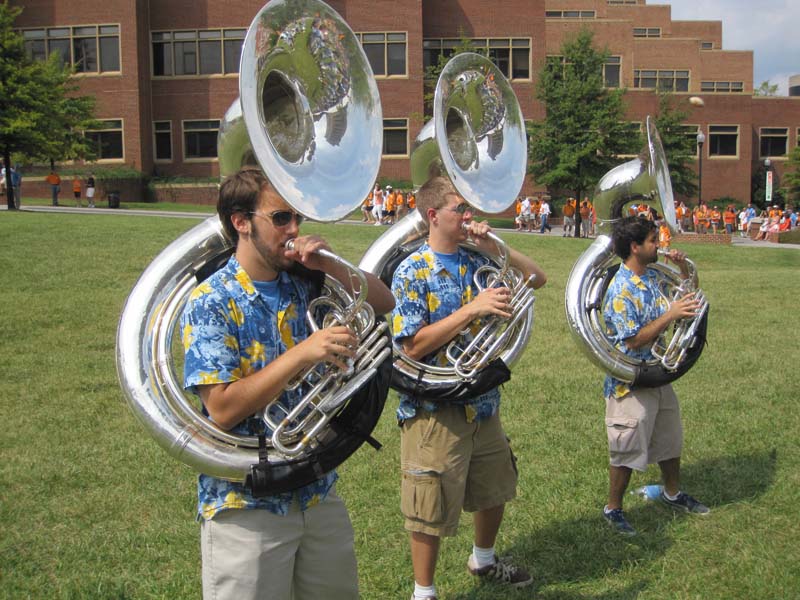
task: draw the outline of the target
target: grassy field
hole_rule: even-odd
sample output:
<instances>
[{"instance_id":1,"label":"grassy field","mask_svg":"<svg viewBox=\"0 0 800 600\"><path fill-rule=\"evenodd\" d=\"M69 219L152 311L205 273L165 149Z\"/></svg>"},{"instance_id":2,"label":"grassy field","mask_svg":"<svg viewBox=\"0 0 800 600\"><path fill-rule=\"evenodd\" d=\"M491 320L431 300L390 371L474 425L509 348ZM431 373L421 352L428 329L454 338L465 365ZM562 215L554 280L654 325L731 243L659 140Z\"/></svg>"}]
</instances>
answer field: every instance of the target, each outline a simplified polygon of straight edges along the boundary
<instances>
[{"instance_id":1,"label":"grassy field","mask_svg":"<svg viewBox=\"0 0 800 600\"><path fill-rule=\"evenodd\" d=\"M537 296L535 334L504 393L503 417L522 471L518 499L509 505L497 548L529 566L537 578L534 596L545 599L793 598L800 593L798 535L800 472L800 412L796 407L800 346L797 333L800 252L792 249L685 246L700 268L701 282L712 304L708 346L697 366L676 383L685 424L684 487L713 508L709 518L680 517L631 497L625 506L640 535L630 540L616 536L599 517L607 487L607 457L602 422L601 375L580 353L568 333L563 307L564 288L569 270L587 241L507 233L506 240L537 259L551 278ZM163 247L194 224L183 219L0 212L2 314L0 340L4 379L0 413L5 428L0 440L0 598L199 598L199 529L194 521L195 475L168 456L143 431L123 401L114 366L115 331L122 303L139 274ZM365 599L408 599L412 584L410 561L399 512L398 437L393 411L397 402L393 392L375 434L385 445L380 453L365 446L341 468L340 492L349 506L355 528L362 594ZM471 546L471 523L465 514L459 535L444 542L437 579L441 599L531 598L530 589L516 593L476 584L466 573L465 562ZM322 233L341 254L355 261L380 230L352 225L308 226L305 231ZM657 480L656 470L634 476L633 487Z\"/></svg>"}]
</instances>

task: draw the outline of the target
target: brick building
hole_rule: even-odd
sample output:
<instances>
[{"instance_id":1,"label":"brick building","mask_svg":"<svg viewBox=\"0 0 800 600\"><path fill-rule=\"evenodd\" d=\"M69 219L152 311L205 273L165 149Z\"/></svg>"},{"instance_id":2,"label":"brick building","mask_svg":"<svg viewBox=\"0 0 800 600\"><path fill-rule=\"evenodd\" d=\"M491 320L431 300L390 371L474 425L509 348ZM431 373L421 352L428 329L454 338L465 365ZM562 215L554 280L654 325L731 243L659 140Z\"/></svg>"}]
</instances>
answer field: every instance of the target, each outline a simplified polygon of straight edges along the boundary
<instances>
[{"instance_id":1,"label":"brick building","mask_svg":"<svg viewBox=\"0 0 800 600\"><path fill-rule=\"evenodd\" d=\"M647 5L645 0L507 0L501 4L484 0L397 0L393 2L358 0L328 0L359 36L376 74L384 116L384 152L380 175L396 179L409 179L408 151L422 124L424 68L465 36L484 48L511 80L527 120L541 118L545 109L534 97L536 74L548 57L558 56L562 42L585 25L594 31L596 44L608 47L611 56L604 69L607 86L627 88L628 120L639 124L658 104L652 89L660 87L685 96L700 95L706 103L704 108L690 107L687 135L703 131L703 197L729 196L745 201L749 199L752 175L769 157L779 179L787 153L800 141L800 97L753 97L753 52L723 50L721 21L672 21L670 5ZM107 0L101 3L84 0L27 0L17 23L32 57L58 51L75 65L83 92L97 96L97 115L107 128L91 134L97 141L101 164L128 165L147 173L168 176L209 177L217 176L216 134L224 112L238 96L238 57L244 35L263 0L194 1L182 0Z\"/></svg>"}]
</instances>

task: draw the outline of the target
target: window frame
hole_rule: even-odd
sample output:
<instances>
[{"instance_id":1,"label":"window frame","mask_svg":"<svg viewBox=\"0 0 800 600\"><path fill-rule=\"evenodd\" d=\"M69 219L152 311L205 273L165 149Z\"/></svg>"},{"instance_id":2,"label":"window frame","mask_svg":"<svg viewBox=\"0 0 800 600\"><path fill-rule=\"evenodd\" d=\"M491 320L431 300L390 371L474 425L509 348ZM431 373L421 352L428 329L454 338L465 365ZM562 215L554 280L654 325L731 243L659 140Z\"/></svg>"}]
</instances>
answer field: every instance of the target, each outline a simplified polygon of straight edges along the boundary
<instances>
[{"instance_id":1,"label":"window frame","mask_svg":"<svg viewBox=\"0 0 800 600\"><path fill-rule=\"evenodd\" d=\"M28 54L28 42L35 41L41 41L43 45L43 59L35 55L31 57L35 60L46 60L50 54L50 41L67 40L70 55L64 58L64 64L69 64L74 70L76 66L75 59L75 44L77 40L86 39L94 39L97 69L93 71L75 71L72 75L78 77L111 76L121 75L123 71L122 64L121 39L121 23L97 23L95 24L57 25L32 28L22 28L17 30L22 37L26 55ZM101 39L116 39L117 70L102 70L103 60ZM55 35L51 37L50 32L67 29L67 35ZM87 33L77 33L80 29L94 28L94 36ZM103 33L102 28L117 28L114 33ZM35 36L35 32L42 32L41 36Z\"/></svg>"},{"instance_id":2,"label":"window frame","mask_svg":"<svg viewBox=\"0 0 800 600\"><path fill-rule=\"evenodd\" d=\"M239 41L239 57L248 28L236 27L220 27L222 28L155 30L150 31L149 47L150 55L150 78L156 80L197 78L201 79L216 78L230 78L239 76L239 61L236 61L236 71L227 71L226 66L227 53L226 42ZM201 73L201 44L212 42L218 43L221 72ZM195 73L188 73L176 74L176 44L186 44L194 42L194 61ZM155 49L156 45L167 47L170 70L169 74L156 74L155 63ZM213 33L218 32L219 36L211 37L205 34ZM186 36L192 32L195 36L191 39ZM184 37L177 37L176 34L182 34ZM157 39L156 36L168 36Z\"/></svg>"},{"instance_id":3,"label":"window frame","mask_svg":"<svg viewBox=\"0 0 800 600\"><path fill-rule=\"evenodd\" d=\"M700 91L703 93L719 93L742 94L744 93L744 81L712 81L706 80L700 82ZM728 89L722 89L725 84L727 84ZM741 88L739 89L734 89L734 87Z\"/></svg>"},{"instance_id":4,"label":"window frame","mask_svg":"<svg viewBox=\"0 0 800 600\"><path fill-rule=\"evenodd\" d=\"M741 126L737 124L714 123L708 125L708 129L707 138L705 146L705 156L710 160L739 160L740 156L741 132ZM736 151L735 155L723 154L711 154L712 146L712 137L716 135L734 135L733 133L724 131L711 131L716 127L736 127Z\"/></svg>"},{"instance_id":5,"label":"window frame","mask_svg":"<svg viewBox=\"0 0 800 600\"><path fill-rule=\"evenodd\" d=\"M763 127L759 127L759 159L766 159L782 161L788 160L788 156L790 151L790 127ZM762 149L762 141L764 138L771 139L783 138L785 138L785 149L784 154L780 155L767 154L763 154ZM782 135L775 133L764 134L764 130L782 130L786 132Z\"/></svg>"},{"instance_id":6,"label":"window frame","mask_svg":"<svg viewBox=\"0 0 800 600\"><path fill-rule=\"evenodd\" d=\"M502 37L492 36L485 37L468 38L470 42L478 51L486 51L489 59L488 52L494 49L508 49L508 71L504 74L509 81L520 82L533 82L532 53L532 47L533 37ZM460 43L461 39L445 37L446 38L423 38L423 67L424 65L424 54L426 50L443 52L454 47ZM513 77L515 65L514 50L527 50L528 56L526 67L527 67L528 77ZM508 45L501 45L497 42L506 42Z\"/></svg>"},{"instance_id":7,"label":"window frame","mask_svg":"<svg viewBox=\"0 0 800 600\"><path fill-rule=\"evenodd\" d=\"M382 152L381 157L387 159L407 159L410 155L409 119L406 117L388 117L384 116L382 125L384 125L382 129L384 136L382 143ZM403 131L404 129L406 141L405 139L406 150L405 154L385 154L385 133L388 131ZM404 122L405 126L396 125L387 127L387 121L392 122L390 121Z\"/></svg>"},{"instance_id":8,"label":"window frame","mask_svg":"<svg viewBox=\"0 0 800 600\"><path fill-rule=\"evenodd\" d=\"M99 157L94 161L101 164L124 163L125 161L125 133L124 118L98 118L97 121L101 123L117 122L121 123L119 127L98 128L84 131L84 137L87 134L91 134L114 133L119 132L120 136L120 141L122 156L118 158L103 158Z\"/></svg>"},{"instance_id":9,"label":"window frame","mask_svg":"<svg viewBox=\"0 0 800 600\"><path fill-rule=\"evenodd\" d=\"M658 38L662 38L662 27L633 27L633 37L638 39L649 38L655 39Z\"/></svg>"},{"instance_id":10,"label":"window frame","mask_svg":"<svg viewBox=\"0 0 800 600\"><path fill-rule=\"evenodd\" d=\"M653 69L640 68L634 69L633 78L633 89L654 90L660 90L675 93L687 93L690 91L692 78L691 69L686 69L682 68L676 69ZM640 84L643 79L655 79L655 85L645 87ZM672 80L672 88L660 88L660 82L663 80ZM677 88L677 82L685 79L686 83L686 89L681 90ZM677 73L687 73L686 77L679 77ZM655 73L655 75L645 75L642 73ZM665 75L671 72L672 76Z\"/></svg>"},{"instance_id":11,"label":"window frame","mask_svg":"<svg viewBox=\"0 0 800 600\"><path fill-rule=\"evenodd\" d=\"M623 65L622 56L613 55L608 57L608 59L619 59L619 63L614 63L604 62L601 68L601 77L603 81L603 87L606 89L619 89L623 88L622 73L623 75L622 67ZM606 66L615 66L619 68L619 85L615 87L610 87L606 85ZM563 71L567 64L563 55L557 54L548 54L545 58L545 67L547 67L549 61L553 64L558 60Z\"/></svg>"},{"instance_id":12,"label":"window frame","mask_svg":"<svg viewBox=\"0 0 800 600\"><path fill-rule=\"evenodd\" d=\"M364 45L374 46L383 45L383 50L384 74L377 74L373 72L375 79L409 79L408 38L409 38L408 31L366 31L354 32L367 57L367 50ZM400 74L389 74L389 54L388 47L393 44L404 44L404 73ZM371 40L365 41L364 36L376 36L383 35L383 41ZM388 39L393 35L404 35L404 41Z\"/></svg>"},{"instance_id":13,"label":"window frame","mask_svg":"<svg viewBox=\"0 0 800 600\"><path fill-rule=\"evenodd\" d=\"M575 19L579 20L588 19L595 19L597 18L595 10L567 9L569 10L545 10L545 19Z\"/></svg>"},{"instance_id":14,"label":"window frame","mask_svg":"<svg viewBox=\"0 0 800 600\"><path fill-rule=\"evenodd\" d=\"M213 157L202 157L204 156L190 157L187 154L187 133L201 133L211 131L216 131L217 135L217 143L221 124L221 119L197 119L181 119L182 145L182 163L209 163L218 162L218 150L216 150L217 154ZM217 128L213 129L207 128L187 129L187 123L197 123L199 122L217 122Z\"/></svg>"},{"instance_id":15,"label":"window frame","mask_svg":"<svg viewBox=\"0 0 800 600\"><path fill-rule=\"evenodd\" d=\"M173 135L172 120L153 120L153 159L155 163L159 163L161 164L174 162L174 142ZM158 153L157 134L166 132L157 130L157 124L167 123L169 126L167 133L169 137L170 155L170 159L159 158Z\"/></svg>"}]
</instances>

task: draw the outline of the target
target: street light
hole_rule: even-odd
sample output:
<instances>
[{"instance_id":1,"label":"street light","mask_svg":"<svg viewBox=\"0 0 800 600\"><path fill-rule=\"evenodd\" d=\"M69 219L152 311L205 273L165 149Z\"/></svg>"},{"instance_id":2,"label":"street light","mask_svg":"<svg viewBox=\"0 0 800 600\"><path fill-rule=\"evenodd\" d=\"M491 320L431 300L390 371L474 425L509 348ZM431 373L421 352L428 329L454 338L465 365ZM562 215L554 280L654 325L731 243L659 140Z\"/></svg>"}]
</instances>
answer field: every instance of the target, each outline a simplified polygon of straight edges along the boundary
<instances>
[{"instance_id":1,"label":"street light","mask_svg":"<svg viewBox=\"0 0 800 600\"><path fill-rule=\"evenodd\" d=\"M699 159L698 166L698 206L702 205L702 172L703 146L705 142L705 136L701 129L697 134L696 139L698 150Z\"/></svg>"}]
</instances>

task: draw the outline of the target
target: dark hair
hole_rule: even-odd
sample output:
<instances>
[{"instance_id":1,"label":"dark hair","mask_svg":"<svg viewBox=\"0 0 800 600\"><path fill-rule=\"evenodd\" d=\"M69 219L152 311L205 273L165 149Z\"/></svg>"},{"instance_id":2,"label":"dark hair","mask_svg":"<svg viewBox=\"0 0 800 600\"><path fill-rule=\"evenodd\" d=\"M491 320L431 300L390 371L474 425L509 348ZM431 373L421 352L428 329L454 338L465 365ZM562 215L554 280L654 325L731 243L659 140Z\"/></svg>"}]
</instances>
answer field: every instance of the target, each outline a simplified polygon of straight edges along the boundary
<instances>
[{"instance_id":1,"label":"dark hair","mask_svg":"<svg viewBox=\"0 0 800 600\"><path fill-rule=\"evenodd\" d=\"M238 212L244 213L249 218L257 206L259 196L264 189L271 187L270 182L258 167L245 167L236 173L226 178L221 185L217 205L217 211L225 231L234 244L238 244L238 233L232 223L231 216Z\"/></svg>"},{"instance_id":2,"label":"dark hair","mask_svg":"<svg viewBox=\"0 0 800 600\"><path fill-rule=\"evenodd\" d=\"M651 233L656 230L656 225L654 221L636 216L629 216L617 221L613 229L612 240L615 254L620 257L624 262L631 254L631 244L634 242L641 245Z\"/></svg>"}]
</instances>

